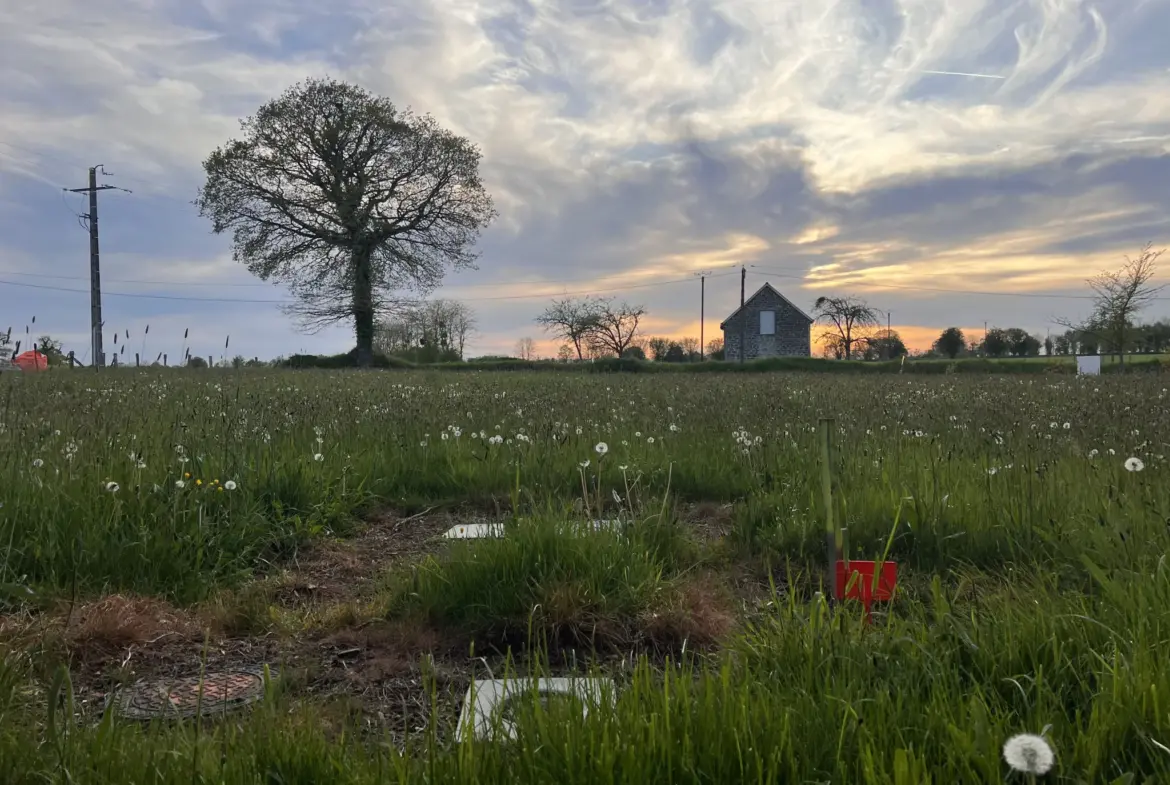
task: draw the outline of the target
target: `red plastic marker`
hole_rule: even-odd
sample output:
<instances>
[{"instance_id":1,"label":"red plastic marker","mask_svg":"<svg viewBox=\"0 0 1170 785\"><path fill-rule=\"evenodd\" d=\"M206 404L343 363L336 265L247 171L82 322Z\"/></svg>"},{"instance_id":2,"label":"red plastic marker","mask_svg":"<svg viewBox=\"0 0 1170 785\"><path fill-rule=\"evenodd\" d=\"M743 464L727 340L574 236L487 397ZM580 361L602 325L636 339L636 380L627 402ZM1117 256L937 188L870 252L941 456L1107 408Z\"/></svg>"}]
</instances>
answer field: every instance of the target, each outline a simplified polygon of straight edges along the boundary
<instances>
[{"instance_id":1,"label":"red plastic marker","mask_svg":"<svg viewBox=\"0 0 1170 785\"><path fill-rule=\"evenodd\" d=\"M851 560L847 562L838 561L836 567L836 594L838 598L860 600L864 606L866 623L871 623L870 607L874 601L888 601L893 598L897 581L897 563L887 561L882 563L876 587L874 577L878 562L872 561L863 561Z\"/></svg>"}]
</instances>

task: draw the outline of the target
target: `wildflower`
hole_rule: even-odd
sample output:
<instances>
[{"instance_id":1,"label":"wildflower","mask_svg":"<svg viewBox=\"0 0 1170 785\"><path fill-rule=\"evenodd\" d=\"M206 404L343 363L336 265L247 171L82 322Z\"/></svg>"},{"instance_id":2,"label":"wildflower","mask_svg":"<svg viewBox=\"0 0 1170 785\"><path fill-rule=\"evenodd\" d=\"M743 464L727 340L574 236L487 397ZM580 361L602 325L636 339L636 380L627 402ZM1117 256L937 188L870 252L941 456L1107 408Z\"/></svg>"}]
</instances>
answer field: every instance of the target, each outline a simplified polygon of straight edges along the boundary
<instances>
[{"instance_id":1,"label":"wildflower","mask_svg":"<svg viewBox=\"0 0 1170 785\"><path fill-rule=\"evenodd\" d=\"M1055 761L1055 756L1051 747L1043 737L1031 734L1019 734L1008 739L1005 743L1002 751L1004 759L1012 769L1018 772L1036 775L1043 775L1051 769Z\"/></svg>"},{"instance_id":2,"label":"wildflower","mask_svg":"<svg viewBox=\"0 0 1170 785\"><path fill-rule=\"evenodd\" d=\"M590 464L590 460L586 458L586 460L582 462L579 464L581 468L588 468Z\"/></svg>"},{"instance_id":3,"label":"wildflower","mask_svg":"<svg viewBox=\"0 0 1170 785\"><path fill-rule=\"evenodd\" d=\"M1063 423L1063 429L1066 430L1070 430L1071 428L1071 424L1070 422L1067 422Z\"/></svg>"},{"instance_id":4,"label":"wildflower","mask_svg":"<svg viewBox=\"0 0 1170 785\"><path fill-rule=\"evenodd\" d=\"M449 436L447 432L443 432L440 436L441 440L445 441L449 439Z\"/></svg>"},{"instance_id":5,"label":"wildflower","mask_svg":"<svg viewBox=\"0 0 1170 785\"><path fill-rule=\"evenodd\" d=\"M182 489L186 487L186 482L181 479L175 482L175 487L178 489Z\"/></svg>"},{"instance_id":6,"label":"wildflower","mask_svg":"<svg viewBox=\"0 0 1170 785\"><path fill-rule=\"evenodd\" d=\"M656 443L655 442L655 437L651 436L647 438L647 443L652 444Z\"/></svg>"},{"instance_id":7,"label":"wildflower","mask_svg":"<svg viewBox=\"0 0 1170 785\"><path fill-rule=\"evenodd\" d=\"M33 468L41 468L43 465L43 460L39 458L33 460L32 464Z\"/></svg>"},{"instance_id":8,"label":"wildflower","mask_svg":"<svg viewBox=\"0 0 1170 785\"><path fill-rule=\"evenodd\" d=\"M1144 468L1144 462L1136 457L1129 457L1124 464L1126 470L1132 472L1141 472Z\"/></svg>"},{"instance_id":9,"label":"wildflower","mask_svg":"<svg viewBox=\"0 0 1170 785\"><path fill-rule=\"evenodd\" d=\"M237 487L236 481L229 480L224 483L223 487L228 491L234 491Z\"/></svg>"},{"instance_id":10,"label":"wildflower","mask_svg":"<svg viewBox=\"0 0 1170 785\"><path fill-rule=\"evenodd\" d=\"M119 491L120 487L118 483L111 481L106 483L105 488L106 492L115 493Z\"/></svg>"},{"instance_id":11,"label":"wildflower","mask_svg":"<svg viewBox=\"0 0 1170 785\"><path fill-rule=\"evenodd\" d=\"M316 453L313 457L314 462L320 462L324 460L324 456L320 453Z\"/></svg>"},{"instance_id":12,"label":"wildflower","mask_svg":"<svg viewBox=\"0 0 1170 785\"><path fill-rule=\"evenodd\" d=\"M596 453L600 456L604 456L608 451L608 445L604 442L599 442L595 447Z\"/></svg>"},{"instance_id":13,"label":"wildflower","mask_svg":"<svg viewBox=\"0 0 1170 785\"><path fill-rule=\"evenodd\" d=\"M627 465L621 465L618 467L620 471L625 472L627 471L628 467Z\"/></svg>"},{"instance_id":14,"label":"wildflower","mask_svg":"<svg viewBox=\"0 0 1170 785\"><path fill-rule=\"evenodd\" d=\"M1088 455L1089 458L1095 458L1099 453L1098 449L1093 448L1095 449L1090 450L1089 454Z\"/></svg>"}]
</instances>

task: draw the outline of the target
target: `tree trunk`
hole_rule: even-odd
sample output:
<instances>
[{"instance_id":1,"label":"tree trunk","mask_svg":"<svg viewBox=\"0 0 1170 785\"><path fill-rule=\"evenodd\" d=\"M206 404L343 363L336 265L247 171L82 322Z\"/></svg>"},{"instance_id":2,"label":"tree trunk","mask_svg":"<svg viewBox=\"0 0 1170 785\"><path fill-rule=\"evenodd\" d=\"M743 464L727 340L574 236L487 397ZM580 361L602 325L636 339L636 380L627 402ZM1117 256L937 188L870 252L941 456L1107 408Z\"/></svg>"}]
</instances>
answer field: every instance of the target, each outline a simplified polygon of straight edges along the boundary
<instances>
[{"instance_id":1,"label":"tree trunk","mask_svg":"<svg viewBox=\"0 0 1170 785\"><path fill-rule=\"evenodd\" d=\"M359 367L366 368L371 366L373 354L374 316L373 292L369 253L365 251L355 250L353 254L354 276L353 310L356 344L356 362Z\"/></svg>"}]
</instances>

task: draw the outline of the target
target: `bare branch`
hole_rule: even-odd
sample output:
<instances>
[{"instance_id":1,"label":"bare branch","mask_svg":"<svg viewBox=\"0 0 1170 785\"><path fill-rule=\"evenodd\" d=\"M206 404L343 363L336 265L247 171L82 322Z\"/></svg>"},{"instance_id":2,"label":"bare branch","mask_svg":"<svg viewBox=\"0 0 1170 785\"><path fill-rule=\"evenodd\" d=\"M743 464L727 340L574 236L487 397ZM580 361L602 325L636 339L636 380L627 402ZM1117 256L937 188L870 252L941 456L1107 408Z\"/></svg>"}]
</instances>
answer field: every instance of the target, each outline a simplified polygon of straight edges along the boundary
<instances>
[{"instance_id":1,"label":"bare branch","mask_svg":"<svg viewBox=\"0 0 1170 785\"><path fill-rule=\"evenodd\" d=\"M204 163L207 178L195 204L217 232L232 232L234 257L261 279L281 281L290 287L297 302L288 309L311 331L345 319L354 321L360 361L368 362L377 314L411 299L389 294L405 288L422 297L439 285L447 267L472 267L477 256L472 249L480 232L496 214L478 175L480 152L469 141L439 127L433 118L399 111L392 103L352 85L326 79L298 83L241 123L243 136L214 151Z\"/></svg>"}]
</instances>

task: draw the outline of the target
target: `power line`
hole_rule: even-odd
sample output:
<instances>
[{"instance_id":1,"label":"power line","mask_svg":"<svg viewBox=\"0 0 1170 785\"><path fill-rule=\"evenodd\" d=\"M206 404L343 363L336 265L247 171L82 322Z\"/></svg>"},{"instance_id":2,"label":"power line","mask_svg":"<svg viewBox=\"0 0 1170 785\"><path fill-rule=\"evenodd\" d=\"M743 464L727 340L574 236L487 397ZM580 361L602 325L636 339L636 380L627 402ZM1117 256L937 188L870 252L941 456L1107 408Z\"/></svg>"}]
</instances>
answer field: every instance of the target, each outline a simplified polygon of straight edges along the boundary
<instances>
[{"instance_id":1,"label":"power line","mask_svg":"<svg viewBox=\"0 0 1170 785\"><path fill-rule=\"evenodd\" d=\"M693 282L693 277L676 279L600 289L524 295L513 295L473 298L465 298L466 302L476 302L510 300L537 299L560 296L602 294L614 291L621 291L672 284ZM259 304L292 304L289 300L197 297L135 293L103 292L103 296L108 296L176 301ZM0 285L30 288L41 290L85 294L85 290L0 280ZM708 277L724 277L735 273L733 272Z\"/></svg>"},{"instance_id":2,"label":"power line","mask_svg":"<svg viewBox=\"0 0 1170 785\"><path fill-rule=\"evenodd\" d=\"M511 280L494 283L470 283L466 284L452 283L446 285L453 289L472 288L487 288L520 285L543 285L550 286L568 284L583 284L629 276L627 272L584 279L547 280ZM269 287L271 283L241 282L199 282L104 278L105 283L116 283L136 285L178 286L252 287ZM83 276L70 276L0 270L0 275L26 277L56 280L89 280ZM710 274L706 277L718 277Z\"/></svg>"}]
</instances>

